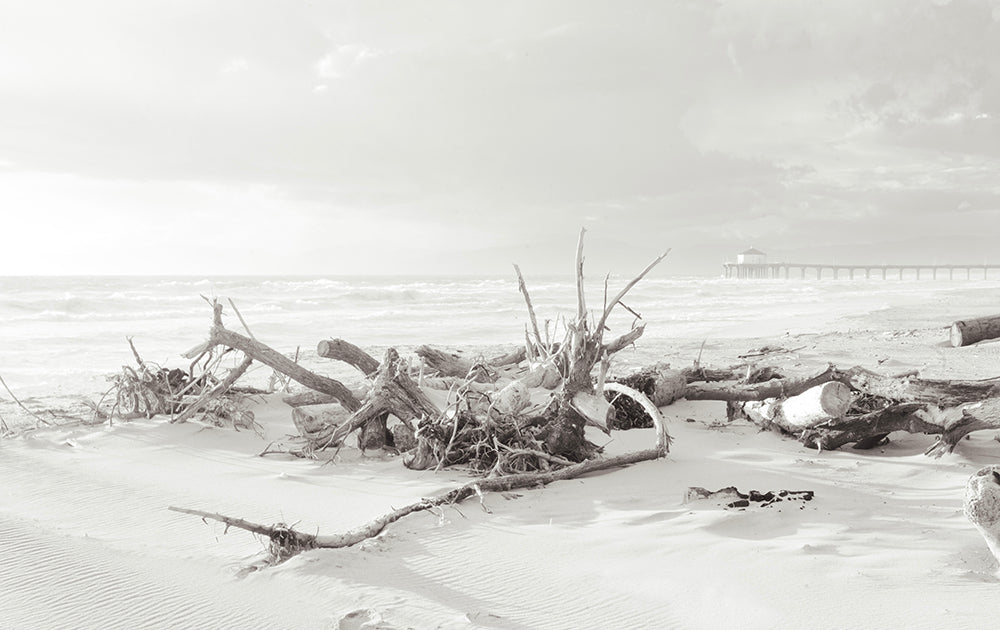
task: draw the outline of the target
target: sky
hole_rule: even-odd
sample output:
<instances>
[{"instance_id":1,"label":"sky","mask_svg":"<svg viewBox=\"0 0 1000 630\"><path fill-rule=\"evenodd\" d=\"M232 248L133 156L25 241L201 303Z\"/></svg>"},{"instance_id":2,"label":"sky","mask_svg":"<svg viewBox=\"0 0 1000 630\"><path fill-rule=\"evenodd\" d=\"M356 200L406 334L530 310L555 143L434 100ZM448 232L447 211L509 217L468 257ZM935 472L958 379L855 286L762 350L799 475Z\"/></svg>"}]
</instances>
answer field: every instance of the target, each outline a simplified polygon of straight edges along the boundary
<instances>
[{"instance_id":1,"label":"sky","mask_svg":"<svg viewBox=\"0 0 1000 630\"><path fill-rule=\"evenodd\" d=\"M430 0L412 1L188 0L0 0L0 274L509 274L515 262L527 273L571 273L578 232L585 227L588 269L631 275L669 247L672 251L656 273L714 275L740 251L756 246L773 261L875 264L1000 262L1000 0Z\"/></svg>"}]
</instances>

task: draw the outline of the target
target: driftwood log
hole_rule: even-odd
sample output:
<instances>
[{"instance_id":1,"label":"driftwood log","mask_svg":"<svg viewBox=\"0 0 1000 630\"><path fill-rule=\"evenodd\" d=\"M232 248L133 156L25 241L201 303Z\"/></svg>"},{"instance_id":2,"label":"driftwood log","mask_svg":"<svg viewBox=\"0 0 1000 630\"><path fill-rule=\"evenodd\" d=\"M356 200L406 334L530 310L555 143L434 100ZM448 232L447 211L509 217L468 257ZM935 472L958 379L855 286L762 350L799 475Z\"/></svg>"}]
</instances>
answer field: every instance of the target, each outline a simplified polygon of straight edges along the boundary
<instances>
[{"instance_id":1,"label":"driftwood log","mask_svg":"<svg viewBox=\"0 0 1000 630\"><path fill-rule=\"evenodd\" d=\"M952 324L950 331L950 342L953 347L958 347L970 345L985 340L1000 338L1000 315L957 321Z\"/></svg>"},{"instance_id":2,"label":"driftwood log","mask_svg":"<svg viewBox=\"0 0 1000 630\"><path fill-rule=\"evenodd\" d=\"M676 399L727 401L728 419L744 419L794 436L806 445L822 449L834 449L851 443L857 448L870 448L879 444L893 431L939 435L926 452L936 456L953 450L963 437L976 430L1000 429L1000 378L977 380L918 379L913 373L887 376L859 367L843 370L831 366L813 375L786 377L771 369L756 369L740 366L718 370L693 369L677 370L661 365L644 369L619 381L632 384L662 407ZM622 419L616 421L621 428L644 425L634 423L635 414L616 400L615 405ZM843 385L850 389L850 405L843 413L838 413L846 397ZM811 398L801 396L811 390Z\"/></svg>"},{"instance_id":3,"label":"driftwood log","mask_svg":"<svg viewBox=\"0 0 1000 630\"><path fill-rule=\"evenodd\" d=\"M751 401L732 403L729 408L732 414L738 413L763 427L777 426L785 431L792 432L808 428L827 421L845 416L851 407L852 401L851 391L848 386L838 381L832 381L811 388L800 394L784 398L774 398L762 401Z\"/></svg>"}]
</instances>

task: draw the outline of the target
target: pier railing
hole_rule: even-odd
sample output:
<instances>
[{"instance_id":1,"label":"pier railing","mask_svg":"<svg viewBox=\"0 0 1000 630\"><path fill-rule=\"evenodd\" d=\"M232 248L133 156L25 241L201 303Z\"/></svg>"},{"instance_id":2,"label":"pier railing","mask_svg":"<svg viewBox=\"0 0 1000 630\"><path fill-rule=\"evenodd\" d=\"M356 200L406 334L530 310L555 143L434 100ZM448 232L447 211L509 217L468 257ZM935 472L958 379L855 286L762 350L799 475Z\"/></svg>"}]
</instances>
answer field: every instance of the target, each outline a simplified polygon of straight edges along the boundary
<instances>
[{"instance_id":1,"label":"pier railing","mask_svg":"<svg viewBox=\"0 0 1000 630\"><path fill-rule=\"evenodd\" d=\"M823 279L825 272L829 271L829 277L836 279L840 278L843 271L850 280L857 277L889 279L894 278L902 279L907 276L922 280L923 274L932 279L943 278L946 272L948 279L954 280L958 271L958 279L988 279L990 270L1000 270L1000 264L926 265L851 265L800 263L769 263L757 264L723 263L723 269L725 278L752 279L785 279L794 277Z\"/></svg>"}]
</instances>

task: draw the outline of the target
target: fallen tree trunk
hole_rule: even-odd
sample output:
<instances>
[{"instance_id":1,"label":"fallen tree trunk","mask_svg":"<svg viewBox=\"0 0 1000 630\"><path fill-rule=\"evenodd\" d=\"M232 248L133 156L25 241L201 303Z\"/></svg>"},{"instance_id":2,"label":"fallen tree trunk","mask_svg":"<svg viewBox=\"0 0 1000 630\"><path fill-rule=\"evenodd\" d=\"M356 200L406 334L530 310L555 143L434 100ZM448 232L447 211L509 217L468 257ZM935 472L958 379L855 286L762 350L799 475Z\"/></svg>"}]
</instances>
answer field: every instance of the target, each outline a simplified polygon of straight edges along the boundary
<instances>
[{"instance_id":1,"label":"fallen tree trunk","mask_svg":"<svg viewBox=\"0 0 1000 630\"><path fill-rule=\"evenodd\" d=\"M482 497L484 492L510 491L516 489L543 486L556 481L572 479L586 474L660 458L666 453L662 448L658 447L603 459L589 460L550 472L519 474L471 481L446 493L422 500L394 510L343 534L335 535L322 535L300 532L284 525L267 526L242 519L204 511L172 506L168 508L173 511L215 520L227 525L268 537L271 542L271 552L274 561L282 561L302 551L318 548L339 548L348 547L376 536L384 530L386 526L410 514L443 506L456 504L474 495Z\"/></svg>"},{"instance_id":2,"label":"fallen tree trunk","mask_svg":"<svg viewBox=\"0 0 1000 630\"><path fill-rule=\"evenodd\" d=\"M956 321L952 324L950 331L950 342L953 347L967 346L983 340L1000 338L1000 315Z\"/></svg>"}]
</instances>

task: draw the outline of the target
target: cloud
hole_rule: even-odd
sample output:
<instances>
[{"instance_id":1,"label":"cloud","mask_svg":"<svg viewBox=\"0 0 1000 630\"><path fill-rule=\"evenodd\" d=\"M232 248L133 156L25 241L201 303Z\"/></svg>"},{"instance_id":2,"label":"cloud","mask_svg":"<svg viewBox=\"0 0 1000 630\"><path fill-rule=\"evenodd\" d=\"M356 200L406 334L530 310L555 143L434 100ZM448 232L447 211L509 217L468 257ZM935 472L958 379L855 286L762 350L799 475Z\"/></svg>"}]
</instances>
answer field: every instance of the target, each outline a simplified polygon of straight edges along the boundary
<instances>
[{"instance_id":1,"label":"cloud","mask_svg":"<svg viewBox=\"0 0 1000 630\"><path fill-rule=\"evenodd\" d=\"M98 10L65 0L41 0L14 8L21 29L0 41L0 149L10 171L73 175L95 181L143 182L153 196L164 186L197 181L224 191L259 186L317 218L323 207L346 208L410 230L422 220L433 229L502 251L516 249L526 226L550 240L589 217L611 240L659 250L664 234L676 235L704 260L769 237L857 239L859 223L893 227L902 237L930 227L897 220L911 211L925 216L966 203L982 222L996 206L992 175L1000 164L1000 35L995 2L904 0L791 3L768 0L601 3L560 0L550 2L292 3L226 0L208 5L188 0L144 6L110 0ZM142 193L108 197L135 204Z\"/></svg>"},{"instance_id":2,"label":"cloud","mask_svg":"<svg viewBox=\"0 0 1000 630\"><path fill-rule=\"evenodd\" d=\"M249 61L243 57L235 57L226 61L221 67L220 72L224 74L239 74L248 71L250 67Z\"/></svg>"},{"instance_id":3,"label":"cloud","mask_svg":"<svg viewBox=\"0 0 1000 630\"><path fill-rule=\"evenodd\" d=\"M348 76L364 64L382 57L386 52L359 44L346 44L337 47L335 50L328 52L316 62L315 69L318 76L325 79L340 79Z\"/></svg>"}]
</instances>

